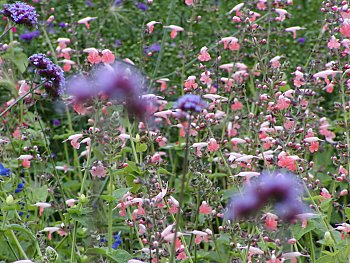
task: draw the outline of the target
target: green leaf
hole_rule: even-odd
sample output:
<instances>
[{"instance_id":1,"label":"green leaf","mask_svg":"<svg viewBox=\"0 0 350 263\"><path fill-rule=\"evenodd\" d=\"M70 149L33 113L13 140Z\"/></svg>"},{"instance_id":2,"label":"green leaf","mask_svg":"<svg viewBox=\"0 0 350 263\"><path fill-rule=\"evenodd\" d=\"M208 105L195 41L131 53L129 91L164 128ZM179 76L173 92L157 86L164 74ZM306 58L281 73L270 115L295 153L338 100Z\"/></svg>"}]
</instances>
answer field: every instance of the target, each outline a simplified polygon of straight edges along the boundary
<instances>
[{"instance_id":1,"label":"green leaf","mask_svg":"<svg viewBox=\"0 0 350 263\"><path fill-rule=\"evenodd\" d=\"M136 152L143 152L147 151L147 147L148 148L146 144L142 143L137 143L136 146Z\"/></svg>"},{"instance_id":2,"label":"green leaf","mask_svg":"<svg viewBox=\"0 0 350 263\"><path fill-rule=\"evenodd\" d=\"M19 71L22 73L25 71L28 66L28 59L27 55L21 52L17 52L13 53L13 55L14 56L10 55L7 57L13 62L11 63L15 64Z\"/></svg>"},{"instance_id":3,"label":"green leaf","mask_svg":"<svg viewBox=\"0 0 350 263\"><path fill-rule=\"evenodd\" d=\"M138 184L134 183L134 181L136 178L136 177L130 174L126 176L126 181L128 186L130 187L130 191L133 193L138 193L136 192L140 189L141 185L142 184Z\"/></svg>"},{"instance_id":4,"label":"green leaf","mask_svg":"<svg viewBox=\"0 0 350 263\"><path fill-rule=\"evenodd\" d=\"M113 196L109 195L100 195L100 197L101 199L109 202L114 201L114 203L117 199Z\"/></svg>"},{"instance_id":5,"label":"green leaf","mask_svg":"<svg viewBox=\"0 0 350 263\"><path fill-rule=\"evenodd\" d=\"M45 202L47 198L48 194L48 187L45 185L39 188L30 188L32 195L32 201L33 203L40 202Z\"/></svg>"},{"instance_id":6,"label":"green leaf","mask_svg":"<svg viewBox=\"0 0 350 263\"><path fill-rule=\"evenodd\" d=\"M133 256L131 255L126 251L121 249L116 249L118 250L114 250L107 254L107 255L113 262L122 263L126 263L130 260L133 259Z\"/></svg>"},{"instance_id":7,"label":"green leaf","mask_svg":"<svg viewBox=\"0 0 350 263\"><path fill-rule=\"evenodd\" d=\"M315 224L313 220L309 220L306 228L302 228L301 224L297 224L290 226L292 234L293 232L293 237L297 240L299 240L302 236L311 231L315 229L316 228Z\"/></svg>"}]
</instances>

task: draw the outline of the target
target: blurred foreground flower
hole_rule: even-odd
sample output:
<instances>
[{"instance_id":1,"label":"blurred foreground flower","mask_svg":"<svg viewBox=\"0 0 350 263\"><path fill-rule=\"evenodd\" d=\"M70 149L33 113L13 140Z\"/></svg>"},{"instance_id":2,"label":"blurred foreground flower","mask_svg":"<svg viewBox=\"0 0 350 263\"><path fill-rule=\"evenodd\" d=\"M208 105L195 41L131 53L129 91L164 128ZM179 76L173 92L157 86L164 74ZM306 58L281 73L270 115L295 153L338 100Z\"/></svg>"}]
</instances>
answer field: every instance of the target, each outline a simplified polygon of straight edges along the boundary
<instances>
[{"instance_id":1,"label":"blurred foreground flower","mask_svg":"<svg viewBox=\"0 0 350 263\"><path fill-rule=\"evenodd\" d=\"M100 96L114 100L118 103L124 103L129 113L132 113L141 118L142 118L146 111L146 107L145 100L142 99L142 91L146 86L146 78L132 65L121 61L117 61L112 65L104 64L99 65L94 69L90 73L88 76L78 75L72 77L67 84L67 93L73 96L74 102L83 103L90 99Z\"/></svg>"},{"instance_id":2,"label":"blurred foreground flower","mask_svg":"<svg viewBox=\"0 0 350 263\"><path fill-rule=\"evenodd\" d=\"M0 12L6 17L7 17L17 24L23 24L29 27L34 27L37 23L37 14L35 8L25 3L21 2L17 2L13 4L4 4L3 7L4 9Z\"/></svg>"},{"instance_id":3,"label":"blurred foreground flower","mask_svg":"<svg viewBox=\"0 0 350 263\"><path fill-rule=\"evenodd\" d=\"M261 176L255 181L254 181L244 189L242 194L234 196L231 200L227 208L226 217L233 220L238 219L242 219L255 213L261 209L270 202L275 202L275 212L277 216L283 220L288 221L296 219L298 214L301 214L305 212L305 205L301 200L303 192L302 190L303 187L294 174L281 170L276 171L268 172L263 172Z\"/></svg>"}]
</instances>

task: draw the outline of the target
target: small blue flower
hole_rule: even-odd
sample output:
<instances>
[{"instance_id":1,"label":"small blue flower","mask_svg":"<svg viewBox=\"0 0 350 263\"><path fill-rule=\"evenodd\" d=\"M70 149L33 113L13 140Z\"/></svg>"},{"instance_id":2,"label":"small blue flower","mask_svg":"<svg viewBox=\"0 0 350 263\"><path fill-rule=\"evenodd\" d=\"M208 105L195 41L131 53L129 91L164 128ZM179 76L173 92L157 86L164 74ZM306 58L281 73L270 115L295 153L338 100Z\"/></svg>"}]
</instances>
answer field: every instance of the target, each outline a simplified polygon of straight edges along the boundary
<instances>
[{"instance_id":1,"label":"small blue flower","mask_svg":"<svg viewBox=\"0 0 350 263\"><path fill-rule=\"evenodd\" d=\"M11 172L10 169L4 167L2 163L0 163L0 175L3 176L10 176Z\"/></svg>"},{"instance_id":2,"label":"small blue flower","mask_svg":"<svg viewBox=\"0 0 350 263\"><path fill-rule=\"evenodd\" d=\"M114 242L112 245L113 250L114 249L116 249L122 244L122 240L120 238L121 232L118 233L118 234L114 236L115 241Z\"/></svg>"},{"instance_id":3,"label":"small blue flower","mask_svg":"<svg viewBox=\"0 0 350 263\"><path fill-rule=\"evenodd\" d=\"M25 41L30 41L39 36L40 35L40 31L38 30L30 32L28 32L24 33L20 35L20 38Z\"/></svg>"},{"instance_id":4,"label":"small blue flower","mask_svg":"<svg viewBox=\"0 0 350 263\"><path fill-rule=\"evenodd\" d=\"M22 191L23 191L24 187L24 182L22 182L18 184L16 190L15 188L15 192L16 194Z\"/></svg>"}]
</instances>

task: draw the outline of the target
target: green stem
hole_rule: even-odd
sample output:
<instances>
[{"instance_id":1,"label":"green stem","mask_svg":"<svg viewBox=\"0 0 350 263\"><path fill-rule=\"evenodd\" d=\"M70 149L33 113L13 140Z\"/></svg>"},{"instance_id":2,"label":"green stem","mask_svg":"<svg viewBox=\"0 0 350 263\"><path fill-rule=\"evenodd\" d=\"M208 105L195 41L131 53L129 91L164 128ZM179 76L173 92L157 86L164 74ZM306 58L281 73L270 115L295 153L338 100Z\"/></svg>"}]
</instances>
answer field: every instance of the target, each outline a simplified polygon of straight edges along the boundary
<instances>
[{"instance_id":1,"label":"green stem","mask_svg":"<svg viewBox=\"0 0 350 263\"><path fill-rule=\"evenodd\" d=\"M183 165L181 188L179 200L179 208L177 212L175 224L175 230L172 248L170 260L170 263L174 263L175 261L176 250L175 245L176 245L177 233L179 229L181 210L181 208L183 203L185 186L188 164L189 142L189 138L191 126L191 114L189 117L187 130L186 131L186 136L185 155Z\"/></svg>"},{"instance_id":2,"label":"green stem","mask_svg":"<svg viewBox=\"0 0 350 263\"><path fill-rule=\"evenodd\" d=\"M9 231L11 235L14 240L17 247L20 253L24 259L28 259L28 257L23 249L20 244L16 236L13 231L14 230L11 230Z\"/></svg>"}]
</instances>

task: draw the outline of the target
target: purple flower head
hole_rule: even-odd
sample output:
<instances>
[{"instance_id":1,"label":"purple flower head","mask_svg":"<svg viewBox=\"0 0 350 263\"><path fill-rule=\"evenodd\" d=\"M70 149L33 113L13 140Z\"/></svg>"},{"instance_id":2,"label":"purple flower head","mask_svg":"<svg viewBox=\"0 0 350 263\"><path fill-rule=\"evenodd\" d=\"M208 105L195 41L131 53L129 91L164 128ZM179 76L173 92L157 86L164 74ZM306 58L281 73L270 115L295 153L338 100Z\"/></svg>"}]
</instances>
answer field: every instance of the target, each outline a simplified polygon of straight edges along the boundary
<instances>
[{"instance_id":1,"label":"purple flower head","mask_svg":"<svg viewBox=\"0 0 350 263\"><path fill-rule=\"evenodd\" d=\"M17 2L13 4L4 4L3 7L4 8L1 12L2 14L10 19L17 24L23 24L29 27L31 27L36 26L37 22L37 14L35 8L25 3L21 2Z\"/></svg>"},{"instance_id":2,"label":"purple flower head","mask_svg":"<svg viewBox=\"0 0 350 263\"><path fill-rule=\"evenodd\" d=\"M53 125L55 126L59 126L61 123L59 119L55 118L53 121Z\"/></svg>"},{"instance_id":3,"label":"purple flower head","mask_svg":"<svg viewBox=\"0 0 350 263\"><path fill-rule=\"evenodd\" d=\"M40 31L38 30L30 32L28 32L24 33L20 35L20 39L24 40L25 41L30 41L39 36L40 35Z\"/></svg>"},{"instance_id":4,"label":"purple flower head","mask_svg":"<svg viewBox=\"0 0 350 263\"><path fill-rule=\"evenodd\" d=\"M91 7L95 6L94 5L91 1L87 0L85 2L85 3L87 6Z\"/></svg>"},{"instance_id":5,"label":"purple flower head","mask_svg":"<svg viewBox=\"0 0 350 263\"><path fill-rule=\"evenodd\" d=\"M196 95L188 94L187 94L178 99L174 105L174 106L175 109L179 109L185 112L195 112L200 113L204 109L207 107L207 103L201 99L201 97Z\"/></svg>"},{"instance_id":6,"label":"purple flower head","mask_svg":"<svg viewBox=\"0 0 350 263\"><path fill-rule=\"evenodd\" d=\"M57 25L62 28L66 28L68 25L68 24L64 22L61 22Z\"/></svg>"},{"instance_id":7,"label":"purple flower head","mask_svg":"<svg viewBox=\"0 0 350 263\"><path fill-rule=\"evenodd\" d=\"M121 61L117 61L112 65L101 65L96 68L87 76L78 75L73 77L68 81L67 88L67 92L74 97L75 100L81 102L97 96L103 95L117 102L125 104L125 105L129 112L141 117L145 112L145 104L141 97L142 92L145 88L147 86L145 77L132 65Z\"/></svg>"},{"instance_id":8,"label":"purple flower head","mask_svg":"<svg viewBox=\"0 0 350 263\"><path fill-rule=\"evenodd\" d=\"M298 38L297 41L299 44L304 44L306 41L306 39L302 37L300 38Z\"/></svg>"},{"instance_id":9,"label":"purple flower head","mask_svg":"<svg viewBox=\"0 0 350 263\"><path fill-rule=\"evenodd\" d=\"M148 10L148 6L145 4L141 2L138 2L137 5L138 8L143 11L147 11Z\"/></svg>"},{"instance_id":10,"label":"purple flower head","mask_svg":"<svg viewBox=\"0 0 350 263\"><path fill-rule=\"evenodd\" d=\"M59 66L55 64L48 58L42 54L33 54L28 60L37 70L38 75L42 77L42 81L44 82L44 87L49 96L55 99L56 98L62 95L64 90L65 82L63 71Z\"/></svg>"},{"instance_id":11,"label":"purple flower head","mask_svg":"<svg viewBox=\"0 0 350 263\"><path fill-rule=\"evenodd\" d=\"M303 213L305 210L305 206L301 200L303 192L303 187L295 175L281 170L279 171L267 172L263 172L261 176L255 181L245 188L242 194L234 196L231 200L228 206L226 216L229 219L241 219L254 214L260 210L266 205L271 202L275 204L275 213L282 219L288 221L295 219L297 215Z\"/></svg>"}]
</instances>

